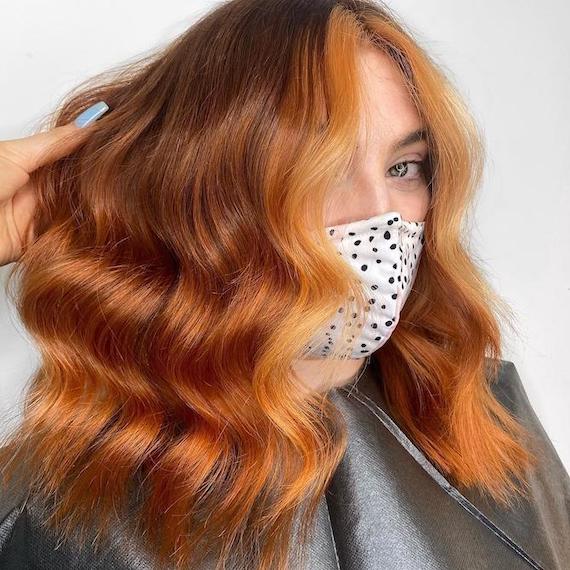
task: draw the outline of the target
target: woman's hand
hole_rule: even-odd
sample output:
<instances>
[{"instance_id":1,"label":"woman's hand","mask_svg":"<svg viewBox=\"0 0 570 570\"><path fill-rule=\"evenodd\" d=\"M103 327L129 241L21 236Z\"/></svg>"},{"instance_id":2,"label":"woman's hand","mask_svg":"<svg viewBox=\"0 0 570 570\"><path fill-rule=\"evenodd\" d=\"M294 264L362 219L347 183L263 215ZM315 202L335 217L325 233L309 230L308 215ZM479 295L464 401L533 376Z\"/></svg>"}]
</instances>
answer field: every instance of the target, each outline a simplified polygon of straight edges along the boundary
<instances>
[{"instance_id":1,"label":"woman's hand","mask_svg":"<svg viewBox=\"0 0 570 570\"><path fill-rule=\"evenodd\" d=\"M82 113L73 122L42 132L27 137L0 141L0 266L16 261L20 257L23 245L34 240L33 218L36 202L36 193L30 181L30 173L40 166L50 163L68 154L77 147L90 131L87 127L100 117L109 107L103 102L99 102Z\"/></svg>"}]
</instances>

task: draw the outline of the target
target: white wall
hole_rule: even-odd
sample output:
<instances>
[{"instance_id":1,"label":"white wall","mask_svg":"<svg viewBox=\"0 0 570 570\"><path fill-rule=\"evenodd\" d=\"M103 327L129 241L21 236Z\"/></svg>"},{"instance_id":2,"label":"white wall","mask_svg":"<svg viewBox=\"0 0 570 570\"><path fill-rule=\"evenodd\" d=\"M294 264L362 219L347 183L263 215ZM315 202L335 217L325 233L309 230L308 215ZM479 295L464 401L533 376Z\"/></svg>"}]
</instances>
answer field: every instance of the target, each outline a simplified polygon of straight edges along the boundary
<instances>
[{"instance_id":1,"label":"white wall","mask_svg":"<svg viewBox=\"0 0 570 570\"><path fill-rule=\"evenodd\" d=\"M401 0L388 3L416 32L421 44L443 65L464 94L487 137L488 159L485 181L480 193L472 242L491 282L518 315L520 338L507 337L506 359L514 361L536 412L567 468L570 469L570 431L568 418L570 406L570 365L565 353L570 339L570 260L569 255L570 197L570 36L566 27L570 17L570 5L564 0L532 1L482 0L473 4L446 0ZM0 22L0 139L16 138L31 133L38 119L56 106L61 96L82 80L168 40L186 28L194 18L215 3L173 0L169 2L61 0L49 3L36 0L21 0L3 6ZM21 395L23 385L36 364L37 355L7 301L0 292L0 359L2 370L0 388L0 412L12 407ZM5 278L8 268L0 268L0 276Z\"/></svg>"}]
</instances>

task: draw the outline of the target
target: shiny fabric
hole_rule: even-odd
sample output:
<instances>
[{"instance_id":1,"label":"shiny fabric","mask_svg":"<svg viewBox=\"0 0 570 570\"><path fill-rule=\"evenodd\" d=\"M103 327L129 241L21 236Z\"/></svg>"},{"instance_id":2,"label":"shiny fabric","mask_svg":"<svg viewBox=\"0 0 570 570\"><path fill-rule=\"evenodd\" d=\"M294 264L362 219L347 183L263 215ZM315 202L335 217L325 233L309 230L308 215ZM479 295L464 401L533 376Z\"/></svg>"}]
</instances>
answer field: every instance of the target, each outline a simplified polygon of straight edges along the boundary
<instances>
[{"instance_id":1,"label":"shiny fabric","mask_svg":"<svg viewBox=\"0 0 570 570\"><path fill-rule=\"evenodd\" d=\"M531 478L531 497L508 509L501 507L472 490L455 488L425 457L404 434L386 411L375 361L372 359L355 385L332 390L330 396L346 419L349 432L348 448L320 504L315 527L308 549L307 570L462 570L523 570L528 568L551 570L570 568L570 478L531 407L514 364L503 359L499 381L492 385L497 397L537 436L533 448L541 457L540 465ZM126 543L118 526L112 532L113 542L105 552L96 556L89 550L80 552L71 544L58 544L48 531L39 527L33 508L16 491L0 498L0 570L107 569L126 570L158 568L142 544ZM206 563L199 570L211 570L215 565Z\"/></svg>"}]
</instances>

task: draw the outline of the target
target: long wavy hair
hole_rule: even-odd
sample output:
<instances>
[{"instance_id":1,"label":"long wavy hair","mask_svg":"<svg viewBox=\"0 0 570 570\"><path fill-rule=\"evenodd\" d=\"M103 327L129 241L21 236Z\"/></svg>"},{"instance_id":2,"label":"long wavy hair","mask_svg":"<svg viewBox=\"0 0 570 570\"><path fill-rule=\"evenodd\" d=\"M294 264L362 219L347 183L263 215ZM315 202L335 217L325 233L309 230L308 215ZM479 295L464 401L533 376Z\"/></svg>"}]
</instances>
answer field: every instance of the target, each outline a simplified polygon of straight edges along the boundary
<instances>
[{"instance_id":1,"label":"long wavy hair","mask_svg":"<svg viewBox=\"0 0 570 570\"><path fill-rule=\"evenodd\" d=\"M5 483L24 464L30 496L39 498L47 523L67 537L94 527L97 548L112 521L132 507L136 531L164 564L195 567L207 552L216 552L219 567L232 559L241 568L289 568L291 552L300 560L319 502L347 447L346 424L328 394L305 389L291 364L304 355L310 338L348 298L366 311L357 276L336 253L323 224L328 191L352 161L361 109L358 56L362 45L373 46L394 59L428 132L431 202L425 221L425 242L416 280L394 333L375 354L390 411L432 462L457 485L476 486L504 504L528 491L527 470L535 462L521 425L492 395L501 359L501 322L509 324L510 308L490 287L466 241L465 222L482 174L485 153L481 134L451 80L387 6L365 0L232 0L209 12L171 42L79 85L48 118L48 127L66 124L95 101L104 100L111 110L91 127L93 132L73 153L31 174L37 190L36 235L8 276L19 276L17 292L7 291L41 353L41 363L27 387L22 423L6 437L1 455ZM298 544L290 540L299 514Z\"/></svg>"}]
</instances>

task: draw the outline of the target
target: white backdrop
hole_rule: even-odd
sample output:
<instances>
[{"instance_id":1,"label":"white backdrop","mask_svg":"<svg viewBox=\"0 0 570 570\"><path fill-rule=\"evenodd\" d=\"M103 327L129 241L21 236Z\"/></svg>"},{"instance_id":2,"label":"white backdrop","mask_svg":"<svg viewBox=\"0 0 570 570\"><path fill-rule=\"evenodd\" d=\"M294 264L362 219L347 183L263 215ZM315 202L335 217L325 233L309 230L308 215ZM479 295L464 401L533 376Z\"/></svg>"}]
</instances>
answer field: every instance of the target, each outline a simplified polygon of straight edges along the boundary
<instances>
[{"instance_id":1,"label":"white backdrop","mask_svg":"<svg viewBox=\"0 0 570 570\"><path fill-rule=\"evenodd\" d=\"M566 24L570 19L570 4L565 0L532 1L490 0L468 3L451 0L397 0L388 3L414 31L421 44L441 63L468 101L487 138L488 159L484 182L479 195L471 242L493 286L511 306L518 318L519 336L507 337L505 359L514 361L534 408L566 467L570 471L570 364L565 355L570 339L570 253L570 35ZM171 0L167 2L59 0L55 2L20 0L3 6L0 21L0 140L30 135L40 118L53 110L65 93L90 76L169 41L215 3L203 1ZM37 354L10 305L0 291L0 414L16 408L25 382L37 363ZM1 286L9 267L0 268Z\"/></svg>"}]
</instances>

